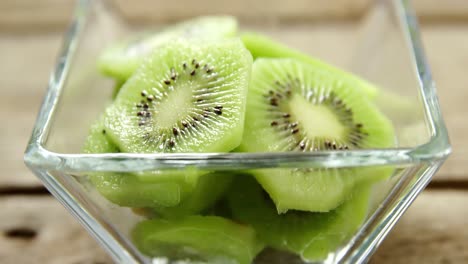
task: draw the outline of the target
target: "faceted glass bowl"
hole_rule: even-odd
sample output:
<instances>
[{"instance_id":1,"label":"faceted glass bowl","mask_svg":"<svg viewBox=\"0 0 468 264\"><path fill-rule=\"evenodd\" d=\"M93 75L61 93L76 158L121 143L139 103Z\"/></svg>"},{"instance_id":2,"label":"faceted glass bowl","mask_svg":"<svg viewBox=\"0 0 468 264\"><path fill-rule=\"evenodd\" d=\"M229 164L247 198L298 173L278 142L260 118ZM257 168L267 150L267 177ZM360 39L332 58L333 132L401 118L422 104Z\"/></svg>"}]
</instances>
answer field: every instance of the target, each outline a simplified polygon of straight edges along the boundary
<instances>
[{"instance_id":1,"label":"faceted glass bowl","mask_svg":"<svg viewBox=\"0 0 468 264\"><path fill-rule=\"evenodd\" d=\"M101 244L118 263L163 263L164 256L152 259L137 250L129 236L134 225L145 218L126 207L121 207L108 201L89 183L87 175L99 173L130 173L159 170L184 172L187 168L191 170L222 171L228 174L264 169L288 169L333 170L375 168L391 168L394 173L391 177L372 186L367 217L360 227L339 241L340 247L332 248L318 263L362 263L369 258L396 222L416 197L424 188L450 152L448 137L439 107L435 88L421 44L417 22L407 1L375 1L361 18L350 24L325 26L314 19L309 19L307 8L302 1L285 2L290 9L285 10L278 2L265 10L248 5L248 1L216 1L216 5L206 5L212 9L186 9L192 2L180 3L180 9L192 11L173 16L172 4L154 11L154 17L137 26L128 22L121 13L104 1L78 1L74 19L65 37L63 46L25 154L25 162L51 192L84 226ZM100 75L96 68L96 57L108 44L141 28L157 28L188 17L217 13L232 14L239 18L241 28L263 32L287 44L361 76L383 88L375 99L377 105L392 121L395 127L397 144L395 148L381 149L322 151L307 153L213 153L151 154L126 153L82 154L81 148L92 123L109 103L114 83ZM266 250L254 263L305 263L305 261L278 251ZM295 17L296 10L302 15ZM269 6L265 1L261 6Z\"/></svg>"}]
</instances>

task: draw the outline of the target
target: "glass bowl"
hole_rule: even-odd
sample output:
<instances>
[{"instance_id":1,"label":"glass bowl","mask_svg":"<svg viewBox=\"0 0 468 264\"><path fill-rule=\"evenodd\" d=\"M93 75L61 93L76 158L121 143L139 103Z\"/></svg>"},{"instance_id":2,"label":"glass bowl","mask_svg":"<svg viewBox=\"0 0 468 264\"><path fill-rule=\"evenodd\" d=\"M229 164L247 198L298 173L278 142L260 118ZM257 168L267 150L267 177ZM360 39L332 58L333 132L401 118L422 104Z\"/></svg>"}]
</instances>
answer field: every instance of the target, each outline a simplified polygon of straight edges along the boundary
<instances>
[{"instance_id":1,"label":"glass bowl","mask_svg":"<svg viewBox=\"0 0 468 264\"><path fill-rule=\"evenodd\" d=\"M360 18L349 22L324 24L304 1L278 2L265 9L266 3L249 5L247 1L219 1L204 8L183 8L186 12L174 12L185 6L193 6L191 2L163 6L137 25L128 22L122 14L107 1L78 1L73 21L64 39L63 47L49 83L49 87L36 121L25 155L25 163L41 180L47 188L83 225L118 263L165 263L165 256L147 256L138 250L130 235L135 225L149 216L134 209L109 202L89 181L90 175L102 174L125 175L151 171L173 171L180 174L198 171L220 172L217 177L245 174L255 170L366 170L376 174L391 172L386 179L365 187L370 193L365 216L356 227L336 237L314 263L359 263L366 262L399 218L428 183L449 154L451 149L439 106L436 91L422 47L417 22L408 1L375 1ZM83 154L81 150L90 126L110 101L113 81L100 75L96 68L96 57L108 44L141 28L155 28L189 17L216 13L231 14L239 18L241 28L263 32L287 44L363 77L382 88L373 101L392 121L395 127L397 144L395 148L379 149L319 151L307 153L206 153L150 154L127 153ZM253 263L307 263L305 260L279 250L265 249Z\"/></svg>"}]
</instances>

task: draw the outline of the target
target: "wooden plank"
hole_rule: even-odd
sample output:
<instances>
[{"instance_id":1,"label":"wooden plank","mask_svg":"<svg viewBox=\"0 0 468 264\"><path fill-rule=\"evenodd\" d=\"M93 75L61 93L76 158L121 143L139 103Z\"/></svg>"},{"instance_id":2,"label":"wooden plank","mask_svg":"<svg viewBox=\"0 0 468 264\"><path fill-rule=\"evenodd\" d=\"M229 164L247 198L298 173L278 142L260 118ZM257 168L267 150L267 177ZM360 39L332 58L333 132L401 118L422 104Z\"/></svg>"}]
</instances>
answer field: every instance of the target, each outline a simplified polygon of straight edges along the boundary
<instances>
[{"instance_id":1,"label":"wooden plank","mask_svg":"<svg viewBox=\"0 0 468 264\"><path fill-rule=\"evenodd\" d=\"M276 0L261 0L253 2L249 0L227 1L214 1L210 0L188 1L184 2L184 8L180 8L180 2L157 0L139 0L138 2L121 0L113 0L126 17L132 20L154 21L172 19L179 17L193 16L202 14L227 13L240 17L249 18L267 17L273 15L284 20L318 20L355 19L363 16L368 9L373 4L374 0L336 0L332 1L316 0L292 0L288 1ZM412 3L416 13L423 21L464 20L468 20L468 1L462 0L448 0L444 1L434 0L413 0Z\"/></svg>"},{"instance_id":2,"label":"wooden plank","mask_svg":"<svg viewBox=\"0 0 468 264\"><path fill-rule=\"evenodd\" d=\"M46 28L50 29L51 28L62 29L65 25L69 23L76 1L70 0L3 0L0 3L0 9L3 13L0 17L0 30L16 30L20 29L27 30L35 29L36 30Z\"/></svg>"},{"instance_id":3,"label":"wooden plank","mask_svg":"<svg viewBox=\"0 0 468 264\"><path fill-rule=\"evenodd\" d=\"M445 263L468 263L468 214L468 209L465 202L468 201L468 192L429 191L422 194L409 209L391 232L373 257L370 263L381 264L409 264L424 263L428 264Z\"/></svg>"},{"instance_id":4,"label":"wooden plank","mask_svg":"<svg viewBox=\"0 0 468 264\"><path fill-rule=\"evenodd\" d=\"M110 259L98 245L83 228L55 199L50 196L13 196L0 198L0 245L0 263L7 264L50 263L92 263L96 264L108 263L112 263Z\"/></svg>"},{"instance_id":5,"label":"wooden plank","mask_svg":"<svg viewBox=\"0 0 468 264\"><path fill-rule=\"evenodd\" d=\"M468 111L468 104L465 102L468 97L468 86L465 81L468 70L468 24L459 24L457 25L432 25L423 27L423 40L425 45L428 58L438 90L441 106L453 148L453 152L441 169L435 180L468 180L468 135L468 124L466 114Z\"/></svg>"},{"instance_id":6,"label":"wooden plank","mask_svg":"<svg viewBox=\"0 0 468 264\"><path fill-rule=\"evenodd\" d=\"M215 1L209 0L185 1L182 6L180 1L146 0L129 1L119 0L109 0L108 2L117 7L126 18L135 21L171 21L175 19L184 17L219 13L223 14L227 13L246 18L261 18L273 15L288 19L326 19L351 18L362 15L370 0L337 0L333 1L313 0L295 0L287 1L277 0L271 1L267 0L253 1L246 0L232 1ZM0 4L0 9L3 13L0 17L0 30L30 30L36 28L60 28L67 24L73 11L75 1L71 0L2 0Z\"/></svg>"},{"instance_id":7,"label":"wooden plank","mask_svg":"<svg viewBox=\"0 0 468 264\"><path fill-rule=\"evenodd\" d=\"M117 6L125 17L135 21L150 21L173 20L177 18L197 15L219 13L227 13L243 17L259 19L274 15L286 20L309 19L324 19L328 20L339 19L353 19L363 15L371 4L373 0L337 0L333 1L315 0L292 0L288 1L276 0L268 0L252 1L248 0L226 1L201 0L197 1L185 1L182 9L179 1L151 0L138 0L134 1L116 0L109 0L108 2ZM75 4L74 0L1 0L0 7L2 14L0 18L0 30L25 30L49 28L60 29L69 22ZM413 0L416 12L424 21L461 20L468 21L468 1L462 0L448 0L444 1L434 0Z\"/></svg>"},{"instance_id":8,"label":"wooden plank","mask_svg":"<svg viewBox=\"0 0 468 264\"><path fill-rule=\"evenodd\" d=\"M109 259L78 223L67 213L63 207L51 197L45 196L14 196L0 198L0 231L3 235L0 239L0 262L5 264L40 263L112 263ZM392 231L373 257L371 263L387 264L442 263L468 263L468 211L466 204L468 192L425 191L415 202Z\"/></svg>"},{"instance_id":9,"label":"wooden plank","mask_svg":"<svg viewBox=\"0 0 468 264\"><path fill-rule=\"evenodd\" d=\"M138 2L121 0L114 0L117 6L128 19L140 21L168 21L178 18L189 17L207 14L228 14L249 20L256 19L265 19L273 16L284 20L337 19L350 19L361 16L369 5L369 0L336 0L332 1L314 0L292 0L288 1L278 0L262 0L252 1L248 0L228 1L215 1L209 0L187 1L183 3L184 8L181 8L181 3L177 1L151 0L139 0Z\"/></svg>"},{"instance_id":10,"label":"wooden plank","mask_svg":"<svg viewBox=\"0 0 468 264\"><path fill-rule=\"evenodd\" d=\"M0 130L0 162L3 172L0 176L0 186L4 188L11 186L24 186L39 185L39 182L25 166L23 162L23 155L41 102L48 83L48 79L56 58L61 38L59 34L42 34L40 35L0 35L0 56L3 62L0 66L0 114L0 120L7 122L8 126L3 126Z\"/></svg>"},{"instance_id":11,"label":"wooden plank","mask_svg":"<svg viewBox=\"0 0 468 264\"><path fill-rule=\"evenodd\" d=\"M423 22L430 21L435 21L442 22L458 20L459 21L463 20L464 21L468 20L468 1L464 0L446 0L442 1L438 0L413 0L412 2L417 15Z\"/></svg>"}]
</instances>

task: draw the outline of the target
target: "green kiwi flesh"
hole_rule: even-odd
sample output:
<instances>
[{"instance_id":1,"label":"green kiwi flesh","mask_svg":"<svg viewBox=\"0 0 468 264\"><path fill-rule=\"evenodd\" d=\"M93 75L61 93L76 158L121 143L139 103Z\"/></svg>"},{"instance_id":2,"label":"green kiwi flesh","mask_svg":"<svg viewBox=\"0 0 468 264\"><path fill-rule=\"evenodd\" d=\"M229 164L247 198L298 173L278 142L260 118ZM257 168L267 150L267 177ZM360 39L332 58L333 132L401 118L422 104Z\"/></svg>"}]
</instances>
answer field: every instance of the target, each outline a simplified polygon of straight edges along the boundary
<instances>
[{"instance_id":1,"label":"green kiwi flesh","mask_svg":"<svg viewBox=\"0 0 468 264\"><path fill-rule=\"evenodd\" d=\"M141 222L132 230L132 237L135 244L140 251L149 256L154 257L166 257L172 260L189 260L189 264L193 261L201 263L214 263L251 264L253 259L257 254L263 248L263 244L257 240L255 230L248 226L239 224L225 218L213 216L188 216L178 219L167 220L163 219L154 219Z\"/></svg>"},{"instance_id":2,"label":"green kiwi flesh","mask_svg":"<svg viewBox=\"0 0 468 264\"><path fill-rule=\"evenodd\" d=\"M369 205L370 188L366 185L360 186L354 190L350 198L344 203L333 211L326 213L291 211L284 214L278 214L272 201L253 177L246 175L236 177L228 194L228 202L235 220L252 225L257 232L259 238L269 246L278 249L296 253L307 261L316 261L325 259L329 252L333 252L355 233L366 218Z\"/></svg>"},{"instance_id":3,"label":"green kiwi flesh","mask_svg":"<svg viewBox=\"0 0 468 264\"><path fill-rule=\"evenodd\" d=\"M228 152L237 147L242 139L246 98L252 63L251 55L239 40L201 41L176 41L159 49L143 62L133 76L125 82L112 105L106 110L105 126L112 141L124 152L138 153L185 152Z\"/></svg>"},{"instance_id":4,"label":"green kiwi flesh","mask_svg":"<svg viewBox=\"0 0 468 264\"><path fill-rule=\"evenodd\" d=\"M293 49L266 36L257 33L247 32L240 35L244 44L251 53L254 58L255 59L263 57L270 58L289 58L296 59L315 67L326 70L337 75L351 83L356 82L355 87L362 92L363 95L373 98L378 94L379 89L373 85L366 81L350 73L348 73L343 70L301 52Z\"/></svg>"},{"instance_id":5,"label":"green kiwi flesh","mask_svg":"<svg viewBox=\"0 0 468 264\"><path fill-rule=\"evenodd\" d=\"M391 123L356 87L356 82L350 82L335 72L331 72L326 68L312 67L308 64L292 59L267 59L261 58L254 62L251 82L248 95L244 135L240 150L248 152L285 152L290 151L303 152L374 148L387 148L394 145L394 131ZM285 212L290 209L320 212L326 212L339 206L351 193L355 185L362 181L379 180L390 175L391 169L380 168L306 169L259 169L252 172L258 181L269 194L275 203L279 212Z\"/></svg>"},{"instance_id":6,"label":"green kiwi flesh","mask_svg":"<svg viewBox=\"0 0 468 264\"><path fill-rule=\"evenodd\" d=\"M237 22L235 18L228 16L206 16L204 17L199 17L184 21L169 27L159 32L144 32L110 46L104 50L98 59L98 67L103 74L124 80L130 77L139 66L143 60L151 54L156 49L176 39L182 38L187 39L194 39L198 38L205 39L209 39L233 37L237 34Z\"/></svg>"},{"instance_id":7,"label":"green kiwi flesh","mask_svg":"<svg viewBox=\"0 0 468 264\"><path fill-rule=\"evenodd\" d=\"M225 193L229 187L233 176L227 173L213 172L200 176L200 177L193 191L176 206L166 207L157 206L153 208L158 214L166 218L177 218L206 211L212 207Z\"/></svg>"},{"instance_id":8,"label":"green kiwi flesh","mask_svg":"<svg viewBox=\"0 0 468 264\"><path fill-rule=\"evenodd\" d=\"M104 125L101 130L107 133L101 137L104 145L111 141L115 148L100 152L113 152L117 149L124 152L148 153L165 152L193 152L202 151L205 146L207 151L229 151L239 145L243 129L246 96L252 58L239 40L227 40L222 42L192 42L180 41L164 48L148 61L149 65L143 64L143 70L139 71L123 85L112 105L108 108L102 121ZM154 208L160 214L168 217L200 212L216 201L229 184L231 177L188 168L181 170L143 172L129 174L102 174L91 177L91 181L103 195L113 202L125 206ZM173 100L166 104L165 114L172 115L180 109L188 113L188 117L168 128L153 127L151 123L142 127L141 122L158 116L158 111L162 111L164 100ZM170 140L151 142L159 136L168 136L176 143L188 148L177 149L177 146L170 146ZM174 74L175 68L169 67L170 63L178 64L180 72ZM164 142L168 148L161 150L156 144ZM185 50L184 56L177 58L175 54ZM159 76L159 80L146 78L146 74L155 78ZM140 142L140 148L134 145L134 141ZM204 56L209 59L194 60ZM151 100L151 92L156 93ZM136 137L131 139L130 132ZM170 79L171 85L165 84ZM185 101L179 100L181 95ZM192 138L195 142L187 142ZM184 126L185 120L189 126ZM97 129L94 134L100 134ZM159 70L166 69L165 73Z\"/></svg>"},{"instance_id":9,"label":"green kiwi flesh","mask_svg":"<svg viewBox=\"0 0 468 264\"><path fill-rule=\"evenodd\" d=\"M232 176L219 173L202 173L188 169L182 171L172 172L166 172L158 177L142 180L138 175L127 173L113 173L109 172L93 173L88 177L93 186L105 197L110 201L121 206L150 208L160 215L167 217L178 217L186 215L198 213L210 207L222 196L232 180ZM117 153L121 151L108 139L107 133L103 125L103 118L102 118L92 125L84 147L84 153Z\"/></svg>"},{"instance_id":10,"label":"green kiwi flesh","mask_svg":"<svg viewBox=\"0 0 468 264\"><path fill-rule=\"evenodd\" d=\"M83 148L83 152L91 154L106 153L115 153L120 152L119 148L112 142L111 142L107 136L107 132L103 124L103 116L91 125L87 138L86 139Z\"/></svg>"},{"instance_id":11,"label":"green kiwi flesh","mask_svg":"<svg viewBox=\"0 0 468 264\"><path fill-rule=\"evenodd\" d=\"M149 183L140 181L135 175L121 173L105 172L97 172L89 175L89 180L102 195L112 202L122 206L141 207L170 206L174 206L180 203L182 190L181 189L183 184L175 181ZM119 148L107 137L107 132L103 125L103 118L102 118L92 125L84 146L83 151L86 153L96 154L101 153L115 153L120 152Z\"/></svg>"}]
</instances>

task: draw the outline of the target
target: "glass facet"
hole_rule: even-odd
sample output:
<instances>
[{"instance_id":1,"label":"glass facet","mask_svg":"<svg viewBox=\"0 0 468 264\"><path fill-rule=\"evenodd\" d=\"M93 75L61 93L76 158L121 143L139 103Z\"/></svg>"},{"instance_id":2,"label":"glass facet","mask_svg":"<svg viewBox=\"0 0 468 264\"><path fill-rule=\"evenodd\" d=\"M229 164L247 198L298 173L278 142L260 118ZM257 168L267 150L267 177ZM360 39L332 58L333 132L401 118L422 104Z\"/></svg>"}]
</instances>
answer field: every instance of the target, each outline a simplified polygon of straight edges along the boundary
<instances>
[{"instance_id":1,"label":"glass facet","mask_svg":"<svg viewBox=\"0 0 468 264\"><path fill-rule=\"evenodd\" d=\"M262 19L249 19L249 11L242 15L236 10L242 28L255 30L269 34L289 45L357 74L376 84L384 90L376 99L376 104L392 121L396 128L396 148L335 151L320 151L309 153L209 153L153 154L118 153L110 154L81 154L82 147L91 125L111 101L112 81L100 75L96 68L96 56L110 43L139 29L160 27L171 22L164 16L146 25L134 25L125 20L114 8L104 1L82 1L78 2L74 19L66 35L60 55L25 154L25 162L51 192L84 226L101 244L116 261L122 263L156 263L165 256L152 259L138 250L130 235L136 225L147 218L145 214L111 202L117 198L108 196L93 184L93 177L112 175L130 177L156 171L190 173L202 171L216 174L216 177L240 177L253 171L305 170L350 171L386 176L392 174L387 179L365 187L370 193L370 204L360 224L346 235L338 236L327 252L317 263L363 263L370 257L389 231L415 198L424 188L450 152L448 138L437 100L436 91L421 45L417 24L408 1L376 1L363 17L351 25L346 26L349 42L339 46L331 42L343 39L338 29L318 27L315 20L298 20L292 25L274 13L262 14ZM255 259L255 263L307 263L291 254L268 249ZM340 50L323 49L323 45L336 45ZM200 15L211 14L210 10L205 10ZM317 40L318 35L328 37Z\"/></svg>"}]
</instances>

